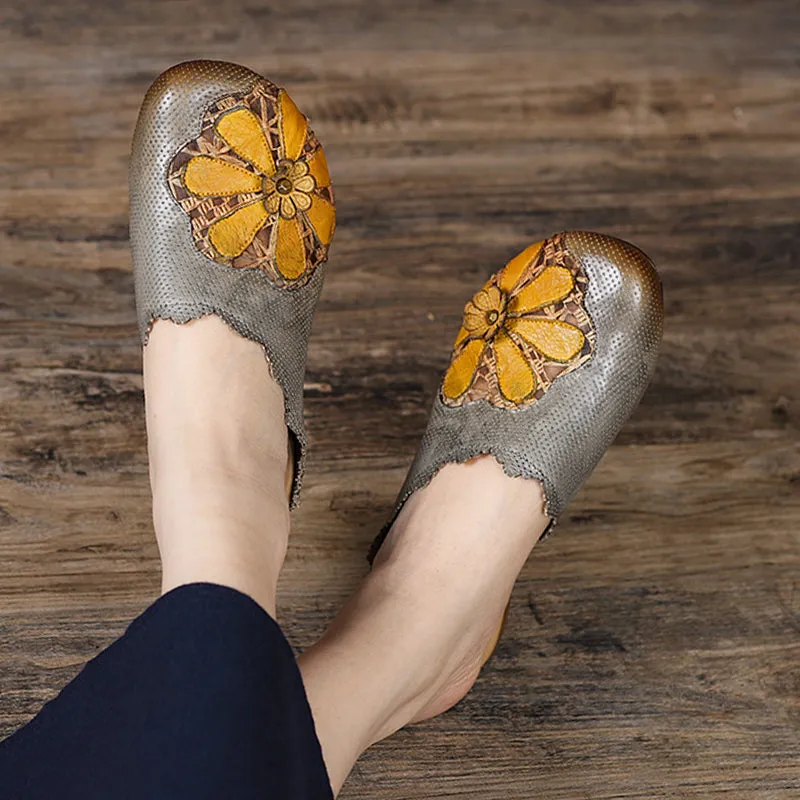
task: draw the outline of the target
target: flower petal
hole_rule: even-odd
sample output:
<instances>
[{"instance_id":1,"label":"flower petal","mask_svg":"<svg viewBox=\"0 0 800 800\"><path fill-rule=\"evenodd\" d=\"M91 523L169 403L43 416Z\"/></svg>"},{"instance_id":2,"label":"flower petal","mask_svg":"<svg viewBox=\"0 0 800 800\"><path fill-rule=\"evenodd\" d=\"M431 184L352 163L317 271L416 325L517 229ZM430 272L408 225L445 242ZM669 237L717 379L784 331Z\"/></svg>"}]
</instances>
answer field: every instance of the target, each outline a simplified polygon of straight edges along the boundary
<instances>
[{"instance_id":1,"label":"flower petal","mask_svg":"<svg viewBox=\"0 0 800 800\"><path fill-rule=\"evenodd\" d=\"M263 182L259 176L233 164L208 156L198 156L191 159L186 166L183 178L184 185L188 191L197 196L230 196L255 192L260 190Z\"/></svg>"},{"instance_id":2,"label":"flower petal","mask_svg":"<svg viewBox=\"0 0 800 800\"><path fill-rule=\"evenodd\" d=\"M498 383L501 392L506 399L514 403L519 403L531 394L536 387L536 380L531 368L520 349L502 329L493 340L493 346L496 360Z\"/></svg>"},{"instance_id":3,"label":"flower petal","mask_svg":"<svg viewBox=\"0 0 800 800\"><path fill-rule=\"evenodd\" d=\"M311 158L308 163L310 172L316 181L317 186L324 187L329 186L331 182L328 165L323 149L320 147Z\"/></svg>"},{"instance_id":4,"label":"flower petal","mask_svg":"<svg viewBox=\"0 0 800 800\"><path fill-rule=\"evenodd\" d=\"M282 217L288 219L292 219L296 216L297 210L291 196L282 196L280 203L280 212Z\"/></svg>"},{"instance_id":5,"label":"flower petal","mask_svg":"<svg viewBox=\"0 0 800 800\"><path fill-rule=\"evenodd\" d=\"M484 289L480 290L474 297L472 302L478 308L484 311L495 310L500 310L502 306L502 298L499 289L493 285L487 285Z\"/></svg>"},{"instance_id":6,"label":"flower petal","mask_svg":"<svg viewBox=\"0 0 800 800\"><path fill-rule=\"evenodd\" d=\"M311 192L316 188L314 178L309 175L304 175L300 177L293 179L293 186L294 188L303 192Z\"/></svg>"},{"instance_id":7,"label":"flower petal","mask_svg":"<svg viewBox=\"0 0 800 800\"><path fill-rule=\"evenodd\" d=\"M281 202L281 195L276 191L266 197L266 207L270 213L276 213L279 211Z\"/></svg>"},{"instance_id":8,"label":"flower petal","mask_svg":"<svg viewBox=\"0 0 800 800\"><path fill-rule=\"evenodd\" d=\"M332 238L335 228L335 210L333 205L322 197L317 196L313 196L311 208L305 212L319 239L323 245L328 245Z\"/></svg>"},{"instance_id":9,"label":"flower petal","mask_svg":"<svg viewBox=\"0 0 800 800\"><path fill-rule=\"evenodd\" d=\"M463 326L473 334L483 335L488 328L485 312L480 310L474 306L470 301L465 308L463 319Z\"/></svg>"},{"instance_id":10,"label":"flower petal","mask_svg":"<svg viewBox=\"0 0 800 800\"><path fill-rule=\"evenodd\" d=\"M216 123L217 131L222 137L239 156L255 166L266 175L273 175L275 171L274 160L262 126L257 117L250 110L243 108L239 108L224 115Z\"/></svg>"},{"instance_id":11,"label":"flower petal","mask_svg":"<svg viewBox=\"0 0 800 800\"><path fill-rule=\"evenodd\" d=\"M469 331L464 327L462 326L458 334L454 343L454 348L456 347L470 335Z\"/></svg>"},{"instance_id":12,"label":"flower petal","mask_svg":"<svg viewBox=\"0 0 800 800\"><path fill-rule=\"evenodd\" d=\"M483 340L474 340L467 343L461 351L452 361L445 375L442 388L444 395L449 398L454 399L463 394L471 383L481 356L486 345Z\"/></svg>"},{"instance_id":13,"label":"flower petal","mask_svg":"<svg viewBox=\"0 0 800 800\"><path fill-rule=\"evenodd\" d=\"M544 242L540 241L528 247L508 262L498 275L498 285L502 291L509 293L519 281L527 267L535 260L543 246Z\"/></svg>"},{"instance_id":14,"label":"flower petal","mask_svg":"<svg viewBox=\"0 0 800 800\"><path fill-rule=\"evenodd\" d=\"M295 219L288 219L280 218L278 222L275 255L277 269L288 279L293 280L299 278L307 268L306 253L301 234L299 221Z\"/></svg>"},{"instance_id":15,"label":"flower petal","mask_svg":"<svg viewBox=\"0 0 800 800\"><path fill-rule=\"evenodd\" d=\"M281 90L280 95L281 128L284 151L284 157L293 161L299 157L305 143L308 129L307 119L299 110L294 102L285 90Z\"/></svg>"},{"instance_id":16,"label":"flower petal","mask_svg":"<svg viewBox=\"0 0 800 800\"><path fill-rule=\"evenodd\" d=\"M570 324L562 321L539 318L521 317L507 320L506 327L527 341L537 350L550 360L562 362L567 362L580 352L584 345L585 337L581 330Z\"/></svg>"},{"instance_id":17,"label":"flower petal","mask_svg":"<svg viewBox=\"0 0 800 800\"><path fill-rule=\"evenodd\" d=\"M310 195L301 191L296 191L291 194L291 198L297 209L302 211L306 211L312 206L312 199Z\"/></svg>"},{"instance_id":18,"label":"flower petal","mask_svg":"<svg viewBox=\"0 0 800 800\"><path fill-rule=\"evenodd\" d=\"M300 160L295 162L294 162L289 170L289 174L293 180L301 178L309 173L309 166L304 160Z\"/></svg>"},{"instance_id":19,"label":"flower petal","mask_svg":"<svg viewBox=\"0 0 800 800\"><path fill-rule=\"evenodd\" d=\"M574 286L574 279L571 272L563 266L549 266L530 283L513 295L509 302L509 312L514 313L527 313L555 302L564 298L571 292Z\"/></svg>"},{"instance_id":20,"label":"flower petal","mask_svg":"<svg viewBox=\"0 0 800 800\"><path fill-rule=\"evenodd\" d=\"M209 230L209 239L216 250L225 258L233 258L241 254L251 243L256 234L269 218L263 202L257 202L241 208L212 224Z\"/></svg>"}]
</instances>

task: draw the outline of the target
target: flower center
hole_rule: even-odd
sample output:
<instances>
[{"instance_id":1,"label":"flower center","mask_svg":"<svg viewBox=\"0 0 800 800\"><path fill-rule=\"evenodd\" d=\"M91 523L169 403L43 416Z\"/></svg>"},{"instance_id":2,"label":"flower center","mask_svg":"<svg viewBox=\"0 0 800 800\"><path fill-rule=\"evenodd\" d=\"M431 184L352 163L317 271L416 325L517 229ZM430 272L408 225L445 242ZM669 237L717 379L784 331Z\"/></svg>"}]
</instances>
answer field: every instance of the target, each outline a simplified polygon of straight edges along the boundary
<instances>
[{"instance_id":1,"label":"flower center","mask_svg":"<svg viewBox=\"0 0 800 800\"><path fill-rule=\"evenodd\" d=\"M493 309L487 312L486 319L488 324L492 325L498 321L499 315L498 311Z\"/></svg>"},{"instance_id":2,"label":"flower center","mask_svg":"<svg viewBox=\"0 0 800 800\"><path fill-rule=\"evenodd\" d=\"M275 185L277 192L283 195L287 195L291 193L293 189L293 185L291 180L286 177L282 177L277 180Z\"/></svg>"}]
</instances>

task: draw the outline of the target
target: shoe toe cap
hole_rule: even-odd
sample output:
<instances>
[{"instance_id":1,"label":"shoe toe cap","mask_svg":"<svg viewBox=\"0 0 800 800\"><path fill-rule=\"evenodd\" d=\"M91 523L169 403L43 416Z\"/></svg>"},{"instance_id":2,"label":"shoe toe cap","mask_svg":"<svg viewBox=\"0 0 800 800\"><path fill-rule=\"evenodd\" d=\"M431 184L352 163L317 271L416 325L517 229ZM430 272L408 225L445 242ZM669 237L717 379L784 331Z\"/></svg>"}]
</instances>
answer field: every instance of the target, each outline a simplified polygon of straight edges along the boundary
<instances>
[{"instance_id":1,"label":"shoe toe cap","mask_svg":"<svg viewBox=\"0 0 800 800\"><path fill-rule=\"evenodd\" d=\"M148 90L143 107L174 99L183 98L188 94L203 93L234 85L249 86L261 77L258 74L242 66L228 62L208 60L194 60L180 63L171 67L159 75Z\"/></svg>"},{"instance_id":2,"label":"shoe toe cap","mask_svg":"<svg viewBox=\"0 0 800 800\"><path fill-rule=\"evenodd\" d=\"M582 231L573 231L566 234L565 246L581 264L589 277L587 309L593 317L602 317L610 322L618 335L626 335L634 338L649 362L654 362L663 329L663 299L661 281L652 261L646 254L628 242L607 235Z\"/></svg>"},{"instance_id":3,"label":"shoe toe cap","mask_svg":"<svg viewBox=\"0 0 800 800\"><path fill-rule=\"evenodd\" d=\"M198 60L177 64L164 72L151 84L141 107L134 136L131 167L134 180L140 173L148 177L151 167L160 173L165 162L186 139L198 133L203 110L212 102L227 94L246 92L261 78L257 73L239 65L218 61Z\"/></svg>"}]
</instances>

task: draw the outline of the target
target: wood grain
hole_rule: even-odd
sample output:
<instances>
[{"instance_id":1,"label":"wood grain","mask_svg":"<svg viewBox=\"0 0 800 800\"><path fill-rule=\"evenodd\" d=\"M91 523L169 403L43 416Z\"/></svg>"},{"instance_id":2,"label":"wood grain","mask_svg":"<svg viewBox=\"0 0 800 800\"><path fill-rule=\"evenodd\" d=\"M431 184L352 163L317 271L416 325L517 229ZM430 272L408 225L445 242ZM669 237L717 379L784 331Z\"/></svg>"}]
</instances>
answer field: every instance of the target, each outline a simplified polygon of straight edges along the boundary
<instances>
[{"instance_id":1,"label":"wood grain","mask_svg":"<svg viewBox=\"0 0 800 800\"><path fill-rule=\"evenodd\" d=\"M800 13L792 0L656 0L638 3L331 0L221 4L206 0L128 3L27 1L0 10L0 474L0 736L23 723L155 597L159 576L149 508L140 354L136 335L127 226L126 168L137 107L152 78L176 61L200 57L239 61L288 87L325 144L337 192L340 223L310 348L306 408L312 446L306 499L298 514L281 588L280 619L296 647L310 645L366 569L365 549L385 517L416 447L465 302L486 276L529 242L563 229L595 229L628 238L652 255L664 278L667 318L661 362L645 399L551 538L537 550L516 586L506 637L472 693L455 710L375 746L356 767L342 798L545 800L585 798L795 798L800 796L800 412L798 243L800 239Z\"/></svg>"}]
</instances>

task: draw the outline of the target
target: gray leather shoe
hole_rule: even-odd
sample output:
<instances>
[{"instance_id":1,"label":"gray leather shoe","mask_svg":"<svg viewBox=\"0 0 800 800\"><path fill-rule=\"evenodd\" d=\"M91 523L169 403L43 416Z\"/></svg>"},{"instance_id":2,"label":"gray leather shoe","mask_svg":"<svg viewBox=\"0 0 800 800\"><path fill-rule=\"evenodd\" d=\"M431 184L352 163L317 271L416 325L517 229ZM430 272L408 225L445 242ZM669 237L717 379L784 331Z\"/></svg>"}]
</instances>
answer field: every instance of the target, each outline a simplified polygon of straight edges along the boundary
<instances>
[{"instance_id":1,"label":"gray leather shoe","mask_svg":"<svg viewBox=\"0 0 800 800\"><path fill-rule=\"evenodd\" d=\"M449 367L433 406L428 426L387 525L376 540L369 557L371 561L408 496L426 485L443 465L452 462L462 462L482 454L493 454L508 475L537 479L542 483L546 498L546 514L554 521L585 481L637 405L652 375L662 331L663 307L660 280L649 257L633 246L615 238L587 232L568 232L530 246L494 275L466 306Z\"/></svg>"},{"instance_id":2,"label":"gray leather shoe","mask_svg":"<svg viewBox=\"0 0 800 800\"><path fill-rule=\"evenodd\" d=\"M134 138L130 170L130 215L137 309L141 338L145 344L154 319L169 319L181 324L208 314L216 314L242 336L262 344L272 374L284 391L286 423L295 443L295 472L290 501L295 506L302 478L306 444L302 400L307 345L314 309L322 287L323 268L335 227L334 198L324 152L305 119L286 92L254 72L232 63L196 61L177 65L161 75L149 89L141 109Z\"/></svg>"}]
</instances>

